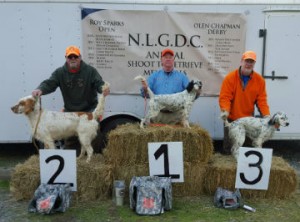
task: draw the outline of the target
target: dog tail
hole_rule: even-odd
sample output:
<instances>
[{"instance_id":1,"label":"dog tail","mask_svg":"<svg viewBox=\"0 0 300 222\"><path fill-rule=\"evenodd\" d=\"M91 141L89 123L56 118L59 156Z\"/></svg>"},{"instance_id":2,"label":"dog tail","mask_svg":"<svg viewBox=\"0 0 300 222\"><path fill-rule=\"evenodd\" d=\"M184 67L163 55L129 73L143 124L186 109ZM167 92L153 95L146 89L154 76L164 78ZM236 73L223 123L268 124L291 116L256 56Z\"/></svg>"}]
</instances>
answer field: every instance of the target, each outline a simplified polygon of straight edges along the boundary
<instances>
[{"instance_id":1,"label":"dog tail","mask_svg":"<svg viewBox=\"0 0 300 222\"><path fill-rule=\"evenodd\" d=\"M104 113L105 103L105 96L103 94L100 94L98 98L98 102L97 106L93 112L93 118L97 120L97 119L101 121ZM102 86L102 92L105 90L105 89L109 88L110 84L108 82L104 82L106 83Z\"/></svg>"},{"instance_id":2,"label":"dog tail","mask_svg":"<svg viewBox=\"0 0 300 222\"><path fill-rule=\"evenodd\" d=\"M133 79L135 80L139 80L146 81L146 78L140 75L137 76Z\"/></svg>"},{"instance_id":3,"label":"dog tail","mask_svg":"<svg viewBox=\"0 0 300 222\"><path fill-rule=\"evenodd\" d=\"M152 91L148 86L147 88L147 92L150 98L154 97L154 93ZM134 80L138 80L145 81L146 83L146 78L140 75L139 75L135 77Z\"/></svg>"}]
</instances>

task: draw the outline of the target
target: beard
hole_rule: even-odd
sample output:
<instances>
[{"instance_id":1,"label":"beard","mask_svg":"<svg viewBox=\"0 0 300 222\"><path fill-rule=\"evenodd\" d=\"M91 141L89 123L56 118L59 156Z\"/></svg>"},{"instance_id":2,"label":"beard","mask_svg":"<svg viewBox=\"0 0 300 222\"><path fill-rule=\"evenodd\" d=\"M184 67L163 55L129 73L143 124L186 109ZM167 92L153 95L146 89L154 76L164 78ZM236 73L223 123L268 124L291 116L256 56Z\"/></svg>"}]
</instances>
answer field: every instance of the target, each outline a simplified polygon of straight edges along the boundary
<instances>
[{"instance_id":1,"label":"beard","mask_svg":"<svg viewBox=\"0 0 300 222\"><path fill-rule=\"evenodd\" d=\"M76 61L72 62L74 61L70 62L69 63L69 68L72 69L77 69L79 66L77 62Z\"/></svg>"},{"instance_id":2,"label":"beard","mask_svg":"<svg viewBox=\"0 0 300 222\"><path fill-rule=\"evenodd\" d=\"M243 68L242 70L242 74L245 75L250 75L252 73L252 69L247 68Z\"/></svg>"}]
</instances>

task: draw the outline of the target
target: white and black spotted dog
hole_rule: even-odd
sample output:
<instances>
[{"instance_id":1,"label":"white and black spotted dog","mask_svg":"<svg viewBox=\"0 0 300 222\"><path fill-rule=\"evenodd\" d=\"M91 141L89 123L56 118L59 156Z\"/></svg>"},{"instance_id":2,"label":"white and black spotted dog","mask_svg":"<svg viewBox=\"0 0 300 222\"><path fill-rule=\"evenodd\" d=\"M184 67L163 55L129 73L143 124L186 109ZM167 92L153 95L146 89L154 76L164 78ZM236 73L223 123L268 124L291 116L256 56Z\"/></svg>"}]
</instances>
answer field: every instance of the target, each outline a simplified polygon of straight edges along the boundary
<instances>
[{"instance_id":1,"label":"white and black spotted dog","mask_svg":"<svg viewBox=\"0 0 300 222\"><path fill-rule=\"evenodd\" d=\"M145 123L147 124L150 123L150 119L155 117L159 114L161 110L167 110L173 112L182 111L182 115L180 119L181 124L185 127L190 128L188 120L189 116L193 103L198 95L200 95L201 90L202 86L202 82L198 80L192 80L184 91L177 93L171 94L155 95L148 86L148 92L150 100L149 101L149 110L144 119L141 120L140 127L143 128ZM134 80L138 80L147 81L143 76L137 76Z\"/></svg>"},{"instance_id":2,"label":"white and black spotted dog","mask_svg":"<svg viewBox=\"0 0 300 222\"><path fill-rule=\"evenodd\" d=\"M261 148L264 142L272 138L273 135L276 130L279 130L280 126L284 126L285 127L289 125L288 116L283 112L276 112L271 119L271 117L264 118L246 117L238 119L230 123L225 119L225 127L229 127L229 138L232 146L231 151L232 155L237 159L239 154L239 147L243 146L247 135L252 141L252 146Z\"/></svg>"}]
</instances>

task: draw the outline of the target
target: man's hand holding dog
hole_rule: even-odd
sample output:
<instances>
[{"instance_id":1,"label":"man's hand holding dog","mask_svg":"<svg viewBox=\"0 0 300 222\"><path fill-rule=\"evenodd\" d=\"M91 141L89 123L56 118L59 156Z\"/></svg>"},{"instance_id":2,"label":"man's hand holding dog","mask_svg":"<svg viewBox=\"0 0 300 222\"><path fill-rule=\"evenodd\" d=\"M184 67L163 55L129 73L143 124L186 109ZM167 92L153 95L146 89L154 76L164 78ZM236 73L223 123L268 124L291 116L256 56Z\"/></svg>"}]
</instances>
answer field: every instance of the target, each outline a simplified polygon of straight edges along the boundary
<instances>
[{"instance_id":1,"label":"man's hand holding dog","mask_svg":"<svg viewBox=\"0 0 300 222\"><path fill-rule=\"evenodd\" d=\"M229 114L229 112L225 110L222 110L220 116L220 118L224 120L224 121L228 118Z\"/></svg>"},{"instance_id":2,"label":"man's hand holding dog","mask_svg":"<svg viewBox=\"0 0 300 222\"><path fill-rule=\"evenodd\" d=\"M32 91L32 96L35 97L40 97L42 95L42 91L40 89L36 89Z\"/></svg>"},{"instance_id":3,"label":"man's hand holding dog","mask_svg":"<svg viewBox=\"0 0 300 222\"><path fill-rule=\"evenodd\" d=\"M141 80L142 86L145 92L147 92L147 90L148 86L146 81L145 80Z\"/></svg>"},{"instance_id":4,"label":"man's hand holding dog","mask_svg":"<svg viewBox=\"0 0 300 222\"><path fill-rule=\"evenodd\" d=\"M103 92L102 92L104 96L107 96L110 92L110 88L109 87L105 89L104 88Z\"/></svg>"}]
</instances>

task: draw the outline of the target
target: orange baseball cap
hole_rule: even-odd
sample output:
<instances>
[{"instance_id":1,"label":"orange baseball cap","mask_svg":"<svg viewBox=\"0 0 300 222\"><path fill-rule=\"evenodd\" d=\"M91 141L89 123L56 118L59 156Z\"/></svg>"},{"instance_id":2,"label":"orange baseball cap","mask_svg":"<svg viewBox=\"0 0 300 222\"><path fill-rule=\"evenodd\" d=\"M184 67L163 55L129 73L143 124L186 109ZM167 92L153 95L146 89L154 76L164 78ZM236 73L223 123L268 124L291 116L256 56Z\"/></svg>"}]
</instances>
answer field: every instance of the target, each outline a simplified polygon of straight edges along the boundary
<instances>
[{"instance_id":1,"label":"orange baseball cap","mask_svg":"<svg viewBox=\"0 0 300 222\"><path fill-rule=\"evenodd\" d=\"M80 56L80 49L78 47L74 46L70 46L66 48L66 56L68 56L72 54L79 56Z\"/></svg>"},{"instance_id":2,"label":"orange baseball cap","mask_svg":"<svg viewBox=\"0 0 300 222\"><path fill-rule=\"evenodd\" d=\"M173 56L174 56L174 51L170 49L166 48L168 49L164 49L161 53L161 55L162 57L166 55L165 54L169 53L170 54Z\"/></svg>"},{"instance_id":3,"label":"orange baseball cap","mask_svg":"<svg viewBox=\"0 0 300 222\"><path fill-rule=\"evenodd\" d=\"M253 51L246 51L242 56L242 60L250 59L256 61L256 53Z\"/></svg>"}]
</instances>

